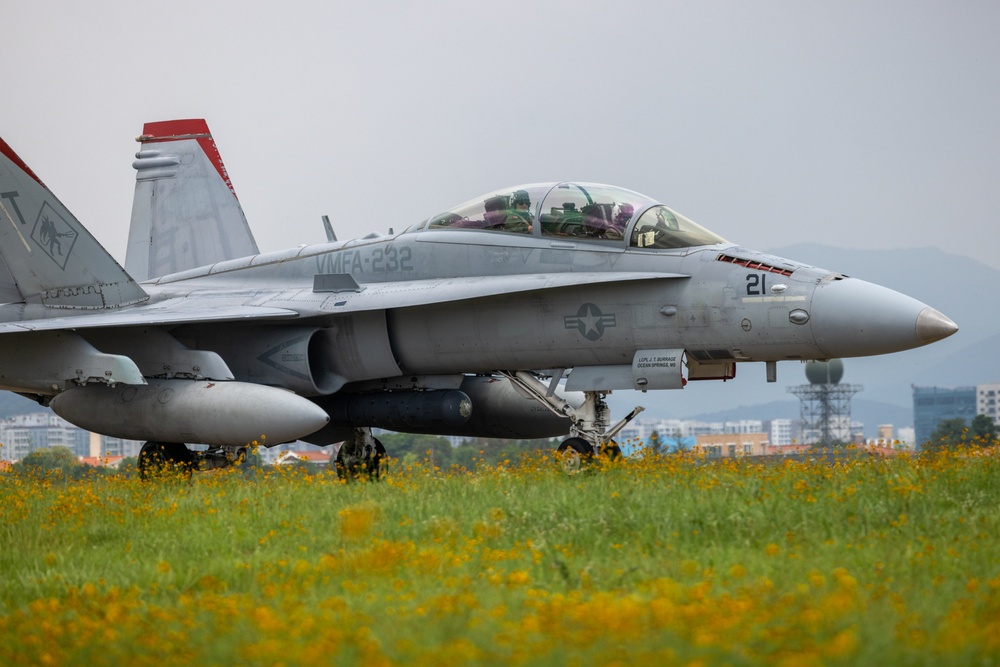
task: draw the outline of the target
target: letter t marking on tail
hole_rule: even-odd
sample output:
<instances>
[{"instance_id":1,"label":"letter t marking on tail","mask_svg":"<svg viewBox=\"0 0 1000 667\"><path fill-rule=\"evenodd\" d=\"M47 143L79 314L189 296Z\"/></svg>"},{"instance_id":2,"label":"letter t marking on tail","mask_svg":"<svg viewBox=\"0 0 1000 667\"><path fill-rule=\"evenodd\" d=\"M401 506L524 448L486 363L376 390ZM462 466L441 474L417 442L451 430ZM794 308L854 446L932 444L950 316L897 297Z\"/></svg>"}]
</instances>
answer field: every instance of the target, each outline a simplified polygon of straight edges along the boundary
<instances>
[{"instance_id":1,"label":"letter t marking on tail","mask_svg":"<svg viewBox=\"0 0 1000 667\"><path fill-rule=\"evenodd\" d=\"M15 199L18 195L18 191L12 191L10 192L6 192L0 193L0 199L8 200L15 213L16 214L21 225L25 225L27 224L22 215L18 207ZM7 213L5 206L3 211Z\"/></svg>"},{"instance_id":2,"label":"letter t marking on tail","mask_svg":"<svg viewBox=\"0 0 1000 667\"><path fill-rule=\"evenodd\" d=\"M21 225L27 225L16 203L17 191L0 192L0 200L7 200L16 215ZM15 222L11 216L6 206L0 201L0 209L11 224L14 230L29 253L31 252L31 248Z\"/></svg>"}]
</instances>

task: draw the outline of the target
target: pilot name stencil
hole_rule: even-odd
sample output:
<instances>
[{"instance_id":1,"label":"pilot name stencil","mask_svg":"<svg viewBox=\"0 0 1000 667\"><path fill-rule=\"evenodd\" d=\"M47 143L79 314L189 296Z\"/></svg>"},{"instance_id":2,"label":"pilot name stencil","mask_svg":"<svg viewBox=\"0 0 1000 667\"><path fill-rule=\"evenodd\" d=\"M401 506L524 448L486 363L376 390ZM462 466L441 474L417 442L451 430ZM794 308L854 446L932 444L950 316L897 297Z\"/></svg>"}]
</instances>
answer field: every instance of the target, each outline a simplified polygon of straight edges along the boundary
<instances>
[{"instance_id":1,"label":"pilot name stencil","mask_svg":"<svg viewBox=\"0 0 1000 667\"><path fill-rule=\"evenodd\" d=\"M564 317L564 325L566 329L576 329L587 339L593 341L599 340L603 336L605 329L617 326L615 313L605 314L593 303L584 303L577 311L576 315Z\"/></svg>"},{"instance_id":2,"label":"pilot name stencil","mask_svg":"<svg viewBox=\"0 0 1000 667\"><path fill-rule=\"evenodd\" d=\"M666 355L664 356L657 356L641 357L634 366L639 369L654 368L676 368L678 364L678 355Z\"/></svg>"}]
</instances>

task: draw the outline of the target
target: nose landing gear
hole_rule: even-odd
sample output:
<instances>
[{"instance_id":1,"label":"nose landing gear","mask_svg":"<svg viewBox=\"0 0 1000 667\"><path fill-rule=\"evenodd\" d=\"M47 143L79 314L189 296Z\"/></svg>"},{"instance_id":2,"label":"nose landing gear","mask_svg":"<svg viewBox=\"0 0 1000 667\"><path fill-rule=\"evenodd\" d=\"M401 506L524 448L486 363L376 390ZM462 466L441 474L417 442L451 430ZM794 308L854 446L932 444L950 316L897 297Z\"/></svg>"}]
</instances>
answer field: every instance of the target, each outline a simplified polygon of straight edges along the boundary
<instances>
[{"instance_id":1,"label":"nose landing gear","mask_svg":"<svg viewBox=\"0 0 1000 667\"><path fill-rule=\"evenodd\" d=\"M611 426L610 408L605 400L607 392L589 391L584 392L584 403L577 408L555 393L555 386L560 376L553 377L551 383L546 386L536 374L525 371L500 372L522 391L557 414L568 418L571 424L569 437L560 444L558 451L570 458L576 457L582 461L604 453L612 458L622 455L613 438L645 408L638 405L625 417Z\"/></svg>"}]
</instances>

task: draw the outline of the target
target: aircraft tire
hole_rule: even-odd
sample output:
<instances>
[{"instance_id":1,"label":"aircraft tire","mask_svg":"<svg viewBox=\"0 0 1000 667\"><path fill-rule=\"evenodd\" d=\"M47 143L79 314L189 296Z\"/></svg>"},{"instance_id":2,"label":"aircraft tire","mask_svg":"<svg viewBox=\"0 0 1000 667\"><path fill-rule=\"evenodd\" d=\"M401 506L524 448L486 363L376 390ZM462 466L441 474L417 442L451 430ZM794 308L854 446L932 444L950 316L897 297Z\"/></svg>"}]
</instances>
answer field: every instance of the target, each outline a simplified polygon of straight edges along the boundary
<instances>
[{"instance_id":1,"label":"aircraft tire","mask_svg":"<svg viewBox=\"0 0 1000 667\"><path fill-rule=\"evenodd\" d=\"M193 453L188 449L184 443L170 443L149 441L144 444L140 451L138 458L138 467L140 479L145 481L173 473L186 478L190 477L195 467L195 458Z\"/></svg>"},{"instance_id":2,"label":"aircraft tire","mask_svg":"<svg viewBox=\"0 0 1000 667\"><path fill-rule=\"evenodd\" d=\"M593 448L590 443L583 439L578 437L571 437L563 441L557 449L557 456L564 470L568 474L576 474L585 468L593 459Z\"/></svg>"},{"instance_id":3,"label":"aircraft tire","mask_svg":"<svg viewBox=\"0 0 1000 667\"><path fill-rule=\"evenodd\" d=\"M233 456L233 464L237 466L244 467L249 466L249 450L245 447L241 447L236 450Z\"/></svg>"},{"instance_id":4,"label":"aircraft tire","mask_svg":"<svg viewBox=\"0 0 1000 667\"><path fill-rule=\"evenodd\" d=\"M613 461L619 459L622 455L622 451L618 444L613 440L601 445L600 449L601 455Z\"/></svg>"},{"instance_id":5,"label":"aircraft tire","mask_svg":"<svg viewBox=\"0 0 1000 667\"><path fill-rule=\"evenodd\" d=\"M571 437L563 441L559 446L557 451L563 452L572 450L582 455L593 455L593 448L587 441L582 438L576 437Z\"/></svg>"},{"instance_id":6,"label":"aircraft tire","mask_svg":"<svg viewBox=\"0 0 1000 667\"><path fill-rule=\"evenodd\" d=\"M350 481L356 479L379 480L381 472L381 463L386 454L386 450L383 444L378 438L374 438L375 448L374 454L367 457L349 456L345 451L347 444L342 445L335 458L335 467L338 478Z\"/></svg>"}]
</instances>

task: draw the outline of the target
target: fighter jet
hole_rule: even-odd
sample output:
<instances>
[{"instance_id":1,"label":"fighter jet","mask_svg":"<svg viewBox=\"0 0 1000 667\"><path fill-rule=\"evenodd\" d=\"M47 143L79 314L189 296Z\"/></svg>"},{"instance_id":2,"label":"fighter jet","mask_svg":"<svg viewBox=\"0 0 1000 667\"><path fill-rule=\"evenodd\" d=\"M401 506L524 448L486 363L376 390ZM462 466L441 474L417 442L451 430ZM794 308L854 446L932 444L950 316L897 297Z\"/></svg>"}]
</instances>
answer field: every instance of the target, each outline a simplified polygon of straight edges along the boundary
<instances>
[{"instance_id":1,"label":"fighter jet","mask_svg":"<svg viewBox=\"0 0 1000 667\"><path fill-rule=\"evenodd\" d=\"M336 459L343 470L377 474L384 449L371 429L472 436L529 438L568 435L559 449L588 456L613 445L613 437L641 408L613 424L606 398L611 390L682 390L689 381L731 380L739 363L765 363L767 381L775 381L777 362L887 354L932 343L956 333L956 324L930 306L879 285L733 244L655 199L620 187L584 182L539 183L498 189L395 232L338 242L328 226L327 242L260 254L207 124L198 119L148 123L137 140L135 196L125 267L120 266L5 142L0 144L0 298L0 388L31 397L82 429L143 442L140 469L165 461L211 469L238 460L252 442L275 445L299 439L325 446L343 442Z\"/></svg>"}]
</instances>

